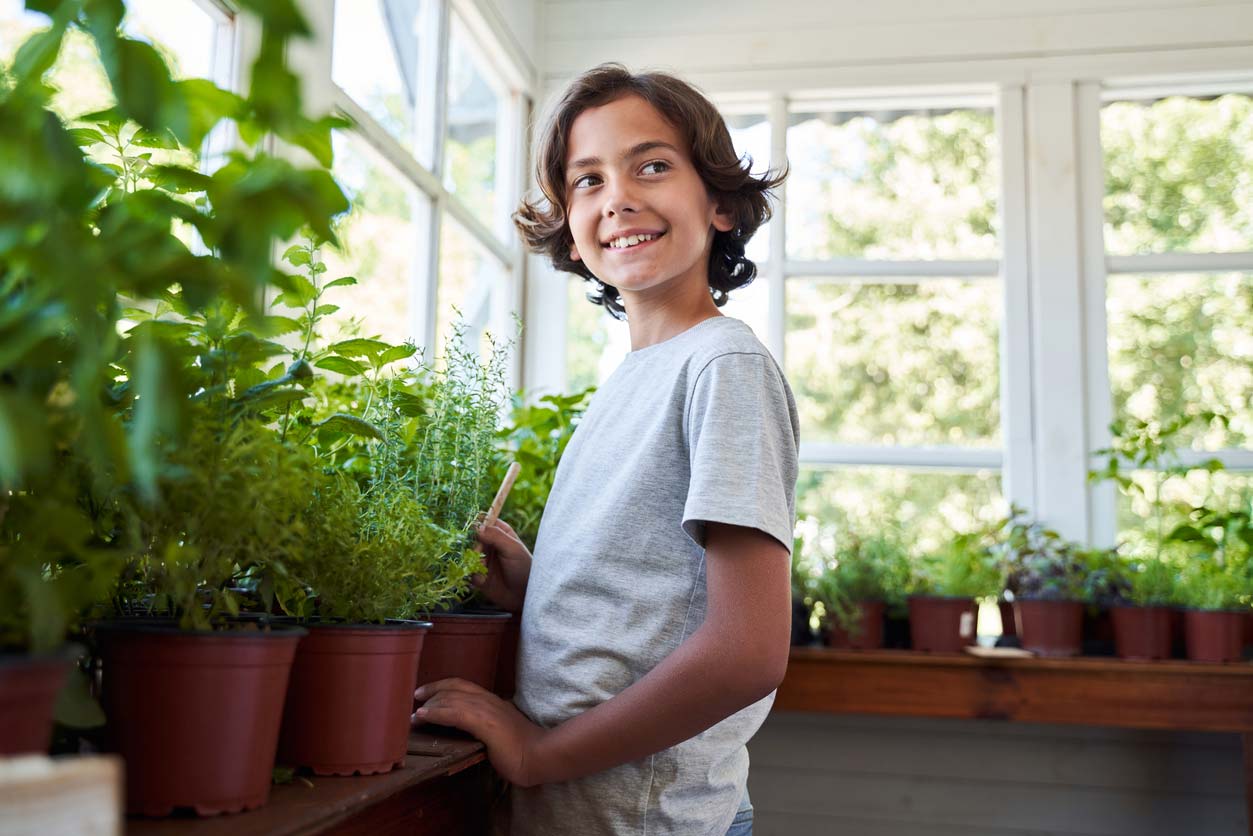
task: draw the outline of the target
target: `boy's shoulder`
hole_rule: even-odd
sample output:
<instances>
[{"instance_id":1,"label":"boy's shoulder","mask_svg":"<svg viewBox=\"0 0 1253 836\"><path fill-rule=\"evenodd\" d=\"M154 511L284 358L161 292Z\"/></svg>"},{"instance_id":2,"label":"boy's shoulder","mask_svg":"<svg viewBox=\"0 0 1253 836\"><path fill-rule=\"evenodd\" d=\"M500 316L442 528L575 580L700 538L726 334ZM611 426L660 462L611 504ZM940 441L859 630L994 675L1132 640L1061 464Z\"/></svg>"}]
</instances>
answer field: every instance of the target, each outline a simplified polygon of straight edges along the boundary
<instances>
[{"instance_id":1,"label":"boy's shoulder","mask_svg":"<svg viewBox=\"0 0 1253 836\"><path fill-rule=\"evenodd\" d=\"M689 358L689 367L693 372L698 373L711 363L724 357L744 357L759 356L773 362L772 355L748 325L740 320L725 316L718 319L717 326L706 329L692 346Z\"/></svg>"}]
</instances>

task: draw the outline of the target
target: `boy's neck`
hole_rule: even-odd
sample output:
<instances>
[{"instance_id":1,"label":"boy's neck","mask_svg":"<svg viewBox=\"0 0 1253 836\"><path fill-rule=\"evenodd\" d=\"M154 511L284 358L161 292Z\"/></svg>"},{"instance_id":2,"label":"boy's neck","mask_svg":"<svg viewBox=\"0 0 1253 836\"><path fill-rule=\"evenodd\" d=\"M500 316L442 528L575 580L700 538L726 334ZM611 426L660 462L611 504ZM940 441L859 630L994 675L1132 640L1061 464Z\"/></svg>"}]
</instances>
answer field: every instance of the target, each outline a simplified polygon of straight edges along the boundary
<instances>
[{"instance_id":1,"label":"boy's neck","mask_svg":"<svg viewBox=\"0 0 1253 836\"><path fill-rule=\"evenodd\" d=\"M708 284L693 287L696 292L689 288L652 295L623 293L623 301L627 312L632 351L643 349L669 339L710 318L722 315L709 293Z\"/></svg>"}]
</instances>

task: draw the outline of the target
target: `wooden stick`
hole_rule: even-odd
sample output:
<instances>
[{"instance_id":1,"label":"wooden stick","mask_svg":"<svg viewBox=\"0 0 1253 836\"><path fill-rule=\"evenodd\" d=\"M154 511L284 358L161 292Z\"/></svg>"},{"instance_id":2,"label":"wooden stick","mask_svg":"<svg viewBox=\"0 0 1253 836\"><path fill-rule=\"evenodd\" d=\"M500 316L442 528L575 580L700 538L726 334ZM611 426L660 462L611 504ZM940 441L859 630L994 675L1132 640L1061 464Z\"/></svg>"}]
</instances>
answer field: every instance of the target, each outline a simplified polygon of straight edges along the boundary
<instances>
[{"instance_id":1,"label":"wooden stick","mask_svg":"<svg viewBox=\"0 0 1253 836\"><path fill-rule=\"evenodd\" d=\"M499 489L482 523L481 528L489 527L496 522L505 501L520 471L520 464L514 460L510 465Z\"/></svg>"}]
</instances>

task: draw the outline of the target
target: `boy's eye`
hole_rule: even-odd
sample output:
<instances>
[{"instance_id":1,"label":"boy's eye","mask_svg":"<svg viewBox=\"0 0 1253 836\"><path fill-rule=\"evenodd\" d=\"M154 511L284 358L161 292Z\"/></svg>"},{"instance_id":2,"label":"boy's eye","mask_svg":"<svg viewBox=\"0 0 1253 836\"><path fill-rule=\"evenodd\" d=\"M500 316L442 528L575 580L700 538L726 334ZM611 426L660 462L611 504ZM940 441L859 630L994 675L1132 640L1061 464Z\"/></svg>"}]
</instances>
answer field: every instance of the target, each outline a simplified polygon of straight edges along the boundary
<instances>
[{"instance_id":1,"label":"boy's eye","mask_svg":"<svg viewBox=\"0 0 1253 836\"><path fill-rule=\"evenodd\" d=\"M599 176L592 174L587 174L576 178L572 183L572 187L576 189L589 187L597 184L599 180Z\"/></svg>"},{"instance_id":2,"label":"boy's eye","mask_svg":"<svg viewBox=\"0 0 1253 836\"><path fill-rule=\"evenodd\" d=\"M641 168L641 173L648 174L659 174L672 168L668 162L661 160L655 160L644 164Z\"/></svg>"}]
</instances>

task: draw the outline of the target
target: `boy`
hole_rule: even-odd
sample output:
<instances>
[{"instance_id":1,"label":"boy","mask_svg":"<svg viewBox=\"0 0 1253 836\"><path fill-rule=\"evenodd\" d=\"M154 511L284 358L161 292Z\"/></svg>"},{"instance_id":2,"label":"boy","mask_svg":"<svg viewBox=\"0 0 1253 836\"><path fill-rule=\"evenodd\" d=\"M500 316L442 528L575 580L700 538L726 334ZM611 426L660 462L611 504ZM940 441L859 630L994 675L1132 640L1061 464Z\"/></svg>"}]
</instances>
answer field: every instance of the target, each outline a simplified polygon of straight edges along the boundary
<instances>
[{"instance_id":1,"label":"boy","mask_svg":"<svg viewBox=\"0 0 1253 836\"><path fill-rule=\"evenodd\" d=\"M480 585L487 598L522 614L516 707L468 683L450 679L419 688L416 720L460 726L484 741L496 771L514 784L512 825L514 834L748 834L751 830L746 742L763 722L786 667L790 632L789 554L794 518L798 425L794 401L781 371L747 326L718 312L730 291L751 281L756 267L744 257L744 243L769 215L766 192L783 178L754 179L737 158L721 117L706 99L685 83L664 74L633 75L618 65L604 65L577 79L559 104L541 145L538 176L546 200L524 204L515 219L527 243L594 285L590 298L628 321L633 351L595 395L559 466L532 557L505 522L480 531L489 572Z\"/></svg>"}]
</instances>

